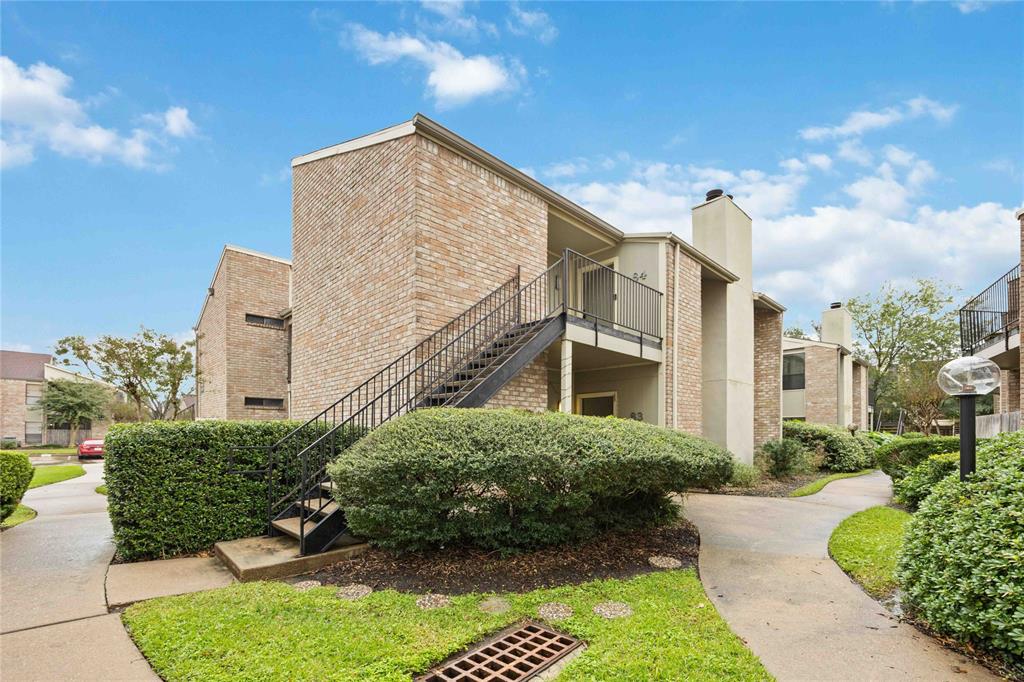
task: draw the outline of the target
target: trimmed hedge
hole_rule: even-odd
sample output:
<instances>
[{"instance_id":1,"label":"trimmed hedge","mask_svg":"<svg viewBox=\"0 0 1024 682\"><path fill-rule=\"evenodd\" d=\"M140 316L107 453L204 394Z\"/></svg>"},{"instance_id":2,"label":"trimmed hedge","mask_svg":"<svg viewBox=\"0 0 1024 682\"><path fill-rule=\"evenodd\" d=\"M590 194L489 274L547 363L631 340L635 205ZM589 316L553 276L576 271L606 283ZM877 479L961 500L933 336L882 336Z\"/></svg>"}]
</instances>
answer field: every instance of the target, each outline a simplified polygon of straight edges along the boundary
<instances>
[{"instance_id":1,"label":"trimmed hedge","mask_svg":"<svg viewBox=\"0 0 1024 682\"><path fill-rule=\"evenodd\" d=\"M956 476L948 476L938 483L909 523L896 574L902 586L904 604L912 615L922 619L939 632L950 635L964 642L1001 654L1019 674L1024 674L1024 431L999 436L980 447L978 470L964 483Z\"/></svg>"},{"instance_id":2,"label":"trimmed hedge","mask_svg":"<svg viewBox=\"0 0 1024 682\"><path fill-rule=\"evenodd\" d=\"M761 445L758 459L760 465L770 477L777 479L782 479L807 470L810 465L807 450L801 442L795 439L783 438L778 440L767 441Z\"/></svg>"},{"instance_id":3,"label":"trimmed hedge","mask_svg":"<svg viewBox=\"0 0 1024 682\"><path fill-rule=\"evenodd\" d=\"M875 447L873 441L867 437L857 438L848 431L837 427L800 421L784 421L783 426L783 438L794 439L802 443L813 455L820 468L836 472L853 472L860 471L872 465Z\"/></svg>"},{"instance_id":4,"label":"trimmed hedge","mask_svg":"<svg viewBox=\"0 0 1024 682\"><path fill-rule=\"evenodd\" d=\"M959 450L959 436L933 436L931 437L900 437L878 447L875 453L875 459L879 468L897 482L906 476L911 469L932 455L941 454Z\"/></svg>"},{"instance_id":5,"label":"trimmed hedge","mask_svg":"<svg viewBox=\"0 0 1024 682\"><path fill-rule=\"evenodd\" d=\"M894 483L894 497L897 502L904 505L911 511L916 511L920 504L931 492L935 485L949 475L959 471L959 453L945 453L931 456L911 469L907 475Z\"/></svg>"},{"instance_id":6,"label":"trimmed hedge","mask_svg":"<svg viewBox=\"0 0 1024 682\"><path fill-rule=\"evenodd\" d=\"M33 468L26 454L12 451L0 451L0 522L12 514L17 507L29 485L33 476Z\"/></svg>"},{"instance_id":7,"label":"trimmed hedge","mask_svg":"<svg viewBox=\"0 0 1024 682\"><path fill-rule=\"evenodd\" d=\"M552 412L540 414L508 409L435 409L419 410L383 426L344 452L329 468L337 498L354 533L390 550L406 551L453 546L470 546L507 552L584 539L607 529L624 529L666 522L677 517L679 509L669 494L692 487L716 488L729 482L734 464L729 452L701 438L631 420L575 416Z\"/></svg>"},{"instance_id":8,"label":"trimmed hedge","mask_svg":"<svg viewBox=\"0 0 1024 682\"><path fill-rule=\"evenodd\" d=\"M106 437L105 468L109 510L118 553L125 561L160 558L207 549L216 542L261 534L266 530L267 487L265 479L227 473L232 446L270 445L302 423L293 421L204 421L157 421L113 425ZM236 453L233 467L237 470L251 470L265 467L265 450L243 450ZM297 463L279 462L280 470L286 472Z\"/></svg>"}]
</instances>

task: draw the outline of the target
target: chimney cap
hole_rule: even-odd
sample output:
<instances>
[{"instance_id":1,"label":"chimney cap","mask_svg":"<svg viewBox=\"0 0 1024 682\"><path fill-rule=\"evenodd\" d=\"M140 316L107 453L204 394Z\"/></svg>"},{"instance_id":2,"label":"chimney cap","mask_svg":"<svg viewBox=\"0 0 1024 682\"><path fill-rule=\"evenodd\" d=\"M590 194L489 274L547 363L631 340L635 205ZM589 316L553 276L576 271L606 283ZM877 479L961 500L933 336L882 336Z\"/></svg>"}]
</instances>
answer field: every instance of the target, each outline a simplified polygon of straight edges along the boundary
<instances>
[{"instance_id":1,"label":"chimney cap","mask_svg":"<svg viewBox=\"0 0 1024 682\"><path fill-rule=\"evenodd\" d=\"M830 304L830 309L838 309L842 307L842 303L840 302L834 302Z\"/></svg>"},{"instance_id":2,"label":"chimney cap","mask_svg":"<svg viewBox=\"0 0 1024 682\"><path fill-rule=\"evenodd\" d=\"M719 197L724 194L724 190L716 188L709 190L706 194L706 201L710 201Z\"/></svg>"}]
</instances>

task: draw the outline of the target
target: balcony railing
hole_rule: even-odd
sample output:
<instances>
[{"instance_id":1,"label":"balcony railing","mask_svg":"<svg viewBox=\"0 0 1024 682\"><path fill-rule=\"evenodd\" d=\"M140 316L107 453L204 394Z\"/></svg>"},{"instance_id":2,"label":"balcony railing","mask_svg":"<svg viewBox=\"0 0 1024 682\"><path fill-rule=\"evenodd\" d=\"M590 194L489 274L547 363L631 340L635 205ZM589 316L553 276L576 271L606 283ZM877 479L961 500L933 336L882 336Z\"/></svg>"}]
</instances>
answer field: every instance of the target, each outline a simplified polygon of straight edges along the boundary
<instances>
[{"instance_id":1,"label":"balcony railing","mask_svg":"<svg viewBox=\"0 0 1024 682\"><path fill-rule=\"evenodd\" d=\"M662 341L661 321L662 317L662 293L615 270L567 248L563 253L564 275L569 284L565 294L565 307L568 314L652 340Z\"/></svg>"},{"instance_id":2,"label":"balcony railing","mask_svg":"<svg viewBox=\"0 0 1024 682\"><path fill-rule=\"evenodd\" d=\"M962 351L964 355L971 355L980 349L1000 340L1006 340L1013 330L1020 329L1020 263L962 307L959 312Z\"/></svg>"}]
</instances>

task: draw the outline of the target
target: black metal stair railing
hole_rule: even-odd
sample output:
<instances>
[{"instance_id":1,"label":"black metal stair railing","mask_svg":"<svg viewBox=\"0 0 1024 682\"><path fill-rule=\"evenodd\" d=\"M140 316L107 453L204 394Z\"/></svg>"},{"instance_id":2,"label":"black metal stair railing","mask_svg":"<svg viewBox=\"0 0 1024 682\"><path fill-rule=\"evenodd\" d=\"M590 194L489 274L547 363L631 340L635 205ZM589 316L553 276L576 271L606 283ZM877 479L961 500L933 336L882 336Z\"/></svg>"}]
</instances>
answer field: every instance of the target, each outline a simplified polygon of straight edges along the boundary
<instances>
[{"instance_id":1,"label":"black metal stair railing","mask_svg":"<svg viewBox=\"0 0 1024 682\"><path fill-rule=\"evenodd\" d=\"M1020 282L1021 266L1018 264L962 307L959 312L962 351L964 355L970 355L990 343L999 336L1008 337L1010 331L1019 328L1020 320Z\"/></svg>"}]
</instances>

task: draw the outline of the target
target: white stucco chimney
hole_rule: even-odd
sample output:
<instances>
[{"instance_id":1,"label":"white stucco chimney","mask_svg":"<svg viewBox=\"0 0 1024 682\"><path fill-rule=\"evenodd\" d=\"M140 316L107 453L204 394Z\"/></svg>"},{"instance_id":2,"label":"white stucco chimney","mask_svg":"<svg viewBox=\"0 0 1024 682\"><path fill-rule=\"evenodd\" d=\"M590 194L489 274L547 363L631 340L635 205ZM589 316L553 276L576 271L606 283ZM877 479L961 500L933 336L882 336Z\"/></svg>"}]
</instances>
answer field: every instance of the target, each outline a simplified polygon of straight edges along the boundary
<instances>
[{"instance_id":1,"label":"white stucco chimney","mask_svg":"<svg viewBox=\"0 0 1024 682\"><path fill-rule=\"evenodd\" d=\"M822 342L836 343L847 349L852 348L852 317L846 307L840 302L831 303L829 308L822 313L821 328L821 338Z\"/></svg>"},{"instance_id":2,"label":"white stucco chimney","mask_svg":"<svg viewBox=\"0 0 1024 682\"><path fill-rule=\"evenodd\" d=\"M739 277L738 281L729 284L708 280L702 281L702 314L703 432L706 437L728 449L740 461L752 464L754 451L753 417L754 409L754 337L752 271L752 222L749 216L733 202L732 197L719 190L709 191L706 201L692 209L693 243L695 247Z\"/></svg>"}]
</instances>

